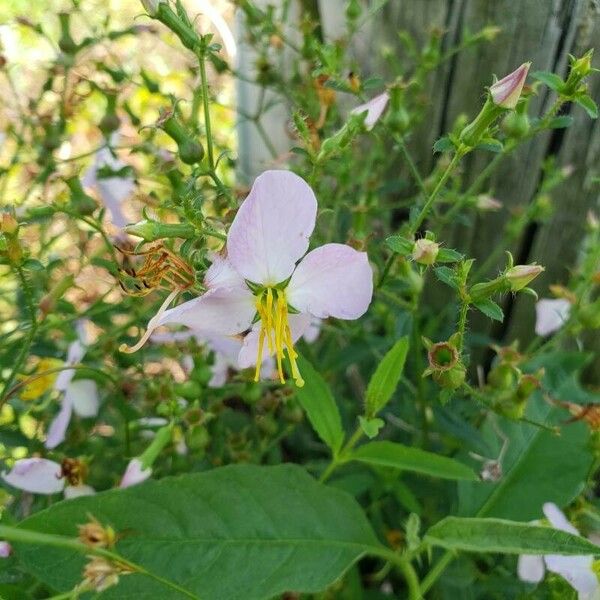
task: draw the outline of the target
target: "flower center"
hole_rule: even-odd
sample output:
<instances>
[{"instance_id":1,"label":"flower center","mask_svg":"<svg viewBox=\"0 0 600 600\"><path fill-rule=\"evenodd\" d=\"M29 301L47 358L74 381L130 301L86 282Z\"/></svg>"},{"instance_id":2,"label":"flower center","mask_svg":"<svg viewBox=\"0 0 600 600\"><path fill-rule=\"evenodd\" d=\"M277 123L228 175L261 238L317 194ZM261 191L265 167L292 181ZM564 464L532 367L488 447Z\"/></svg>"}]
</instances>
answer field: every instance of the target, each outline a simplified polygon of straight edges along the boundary
<instances>
[{"instance_id":1,"label":"flower center","mask_svg":"<svg viewBox=\"0 0 600 600\"><path fill-rule=\"evenodd\" d=\"M294 349L288 315L288 304L284 290L269 287L260 291L256 300L256 306L261 325L259 336L258 351L256 363L255 381L259 380L265 340L270 354L275 356L277 364L277 370L281 383L285 383L285 379L282 364L285 349L290 365L292 377L298 387L302 387L304 383L299 371L296 360L298 356Z\"/></svg>"}]
</instances>

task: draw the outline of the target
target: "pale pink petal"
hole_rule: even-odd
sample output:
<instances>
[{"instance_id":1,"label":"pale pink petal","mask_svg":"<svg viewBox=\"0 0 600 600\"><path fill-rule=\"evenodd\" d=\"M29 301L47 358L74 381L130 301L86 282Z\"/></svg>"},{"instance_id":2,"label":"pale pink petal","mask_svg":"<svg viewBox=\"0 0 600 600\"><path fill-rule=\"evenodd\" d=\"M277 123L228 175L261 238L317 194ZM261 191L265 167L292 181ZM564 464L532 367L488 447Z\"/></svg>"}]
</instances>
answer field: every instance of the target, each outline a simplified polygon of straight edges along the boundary
<instances>
[{"instance_id":1,"label":"pale pink petal","mask_svg":"<svg viewBox=\"0 0 600 600\"><path fill-rule=\"evenodd\" d=\"M94 417L98 414L99 404L99 395L97 385L95 381L86 379L72 381L66 390L63 402L70 402L76 414L81 417L86 418Z\"/></svg>"},{"instance_id":2,"label":"pale pink petal","mask_svg":"<svg viewBox=\"0 0 600 600\"><path fill-rule=\"evenodd\" d=\"M246 285L244 280L238 273L227 258L225 258L218 254L211 255L212 264L205 273L204 282L205 286L209 289L220 287L227 287L227 288L239 286L245 288Z\"/></svg>"},{"instance_id":3,"label":"pale pink petal","mask_svg":"<svg viewBox=\"0 0 600 600\"><path fill-rule=\"evenodd\" d=\"M73 405L63 397L60 410L53 420L48 430L46 440L44 446L49 449L53 449L63 442L65 438L67 429L70 422L73 410Z\"/></svg>"},{"instance_id":4,"label":"pale pink petal","mask_svg":"<svg viewBox=\"0 0 600 600\"><path fill-rule=\"evenodd\" d=\"M170 332L172 331L156 332L153 333L148 341L160 344L166 344L187 341L195 337L195 333L190 330L186 330L182 331Z\"/></svg>"},{"instance_id":5,"label":"pale pink petal","mask_svg":"<svg viewBox=\"0 0 600 600\"><path fill-rule=\"evenodd\" d=\"M509 109L515 108L520 97L527 75L531 63L524 63L514 71L495 83L490 88L490 93L493 103L504 108Z\"/></svg>"},{"instance_id":6,"label":"pale pink petal","mask_svg":"<svg viewBox=\"0 0 600 600\"><path fill-rule=\"evenodd\" d=\"M247 280L264 285L273 285L284 281L291 275L295 264L304 254L308 248L309 240L315 225L317 202L312 189L302 178L289 171L270 170L263 173L255 180L250 193L239 209L230 229L227 243L228 259L239 274Z\"/></svg>"},{"instance_id":7,"label":"pale pink petal","mask_svg":"<svg viewBox=\"0 0 600 600\"><path fill-rule=\"evenodd\" d=\"M579 535L579 531L570 523L564 514L557 505L551 502L546 502L542 508L544 514L549 521L553 528L570 533L575 535Z\"/></svg>"},{"instance_id":8,"label":"pale pink petal","mask_svg":"<svg viewBox=\"0 0 600 600\"><path fill-rule=\"evenodd\" d=\"M568 319L571 311L571 303L565 299L557 298L559 299L542 299L537 302L535 306L536 314L535 333L540 336L546 336L560 329Z\"/></svg>"},{"instance_id":9,"label":"pale pink petal","mask_svg":"<svg viewBox=\"0 0 600 600\"><path fill-rule=\"evenodd\" d=\"M64 369L58 373L54 385L54 389L60 392L64 391L66 389L76 373L76 369Z\"/></svg>"},{"instance_id":10,"label":"pale pink petal","mask_svg":"<svg viewBox=\"0 0 600 600\"><path fill-rule=\"evenodd\" d=\"M0 541L0 558L7 558L11 555L12 549L9 543L5 541Z\"/></svg>"},{"instance_id":11,"label":"pale pink petal","mask_svg":"<svg viewBox=\"0 0 600 600\"><path fill-rule=\"evenodd\" d=\"M245 337L238 358L238 365L240 369L247 368L256 365L258 354L260 323L257 323ZM288 316L292 339L294 343L303 335L310 326L312 319L310 315L301 313L299 314L292 314ZM269 355L267 344L263 344L263 365L265 365Z\"/></svg>"},{"instance_id":12,"label":"pale pink petal","mask_svg":"<svg viewBox=\"0 0 600 600\"><path fill-rule=\"evenodd\" d=\"M142 463L138 458L134 458L129 463L120 483L119 487L124 488L139 484L146 480L152 475L152 468L142 469Z\"/></svg>"},{"instance_id":13,"label":"pale pink petal","mask_svg":"<svg viewBox=\"0 0 600 600\"><path fill-rule=\"evenodd\" d=\"M520 580L529 583L538 583L544 579L545 567L543 557L538 555L520 555L518 559L517 570L518 576Z\"/></svg>"},{"instance_id":14,"label":"pale pink petal","mask_svg":"<svg viewBox=\"0 0 600 600\"><path fill-rule=\"evenodd\" d=\"M385 92L373 98L367 102L356 107L351 112L351 114L360 114L367 111L367 114L364 121L364 124L367 130L371 130L380 118L382 115L389 101L389 96L388 92Z\"/></svg>"},{"instance_id":15,"label":"pale pink petal","mask_svg":"<svg viewBox=\"0 0 600 600\"><path fill-rule=\"evenodd\" d=\"M302 336L304 340L308 343L314 343L318 338L320 334L322 325L322 320L317 318L313 318L309 326Z\"/></svg>"},{"instance_id":16,"label":"pale pink petal","mask_svg":"<svg viewBox=\"0 0 600 600\"><path fill-rule=\"evenodd\" d=\"M208 348L218 354L222 355L230 361L232 366L236 364L238 355L242 345L242 340L241 336L209 336L204 336L204 340Z\"/></svg>"},{"instance_id":17,"label":"pale pink petal","mask_svg":"<svg viewBox=\"0 0 600 600\"><path fill-rule=\"evenodd\" d=\"M62 470L61 465L53 461L41 458L18 459L10 472L1 474L4 481L13 487L32 493L47 494L53 494L63 491L65 483L62 477Z\"/></svg>"},{"instance_id":18,"label":"pale pink petal","mask_svg":"<svg viewBox=\"0 0 600 600\"><path fill-rule=\"evenodd\" d=\"M64 490L64 497L67 499L78 498L76 497L95 495L96 491L90 486L85 484L81 484L76 486L66 486Z\"/></svg>"},{"instance_id":19,"label":"pale pink petal","mask_svg":"<svg viewBox=\"0 0 600 600\"><path fill-rule=\"evenodd\" d=\"M203 295L164 312L154 325L179 324L189 327L196 332L209 333L223 335L231 335L239 333L249 328L256 312L256 308L254 298L250 290L238 287L231 288L216 288L210 289Z\"/></svg>"},{"instance_id":20,"label":"pale pink petal","mask_svg":"<svg viewBox=\"0 0 600 600\"><path fill-rule=\"evenodd\" d=\"M317 318L335 317L342 319L357 319L365 313L371 301L373 292L372 271L365 253L357 251L349 246L341 244L326 244L308 253L297 267L286 290L287 298L290 305L301 312L306 312Z\"/></svg>"},{"instance_id":21,"label":"pale pink petal","mask_svg":"<svg viewBox=\"0 0 600 600\"><path fill-rule=\"evenodd\" d=\"M208 386L212 388L217 388L222 386L226 383L229 369L231 366L230 360L220 353L215 353L214 362L211 368L211 378L208 383Z\"/></svg>"}]
</instances>

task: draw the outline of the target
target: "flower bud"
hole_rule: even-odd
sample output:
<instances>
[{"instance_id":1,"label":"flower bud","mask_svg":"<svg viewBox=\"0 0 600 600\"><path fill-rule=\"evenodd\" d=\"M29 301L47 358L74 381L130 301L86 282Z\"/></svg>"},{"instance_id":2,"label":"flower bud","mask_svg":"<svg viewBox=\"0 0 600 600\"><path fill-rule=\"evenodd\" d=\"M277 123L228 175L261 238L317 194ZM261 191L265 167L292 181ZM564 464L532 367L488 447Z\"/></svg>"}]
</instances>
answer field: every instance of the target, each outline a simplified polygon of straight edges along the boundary
<instances>
[{"instance_id":1,"label":"flower bud","mask_svg":"<svg viewBox=\"0 0 600 600\"><path fill-rule=\"evenodd\" d=\"M177 118L172 110L162 114L156 125L168 134L177 144L180 158L186 164L193 165L200 162L204 155L204 148L199 142L193 139L191 135Z\"/></svg>"},{"instance_id":2,"label":"flower bud","mask_svg":"<svg viewBox=\"0 0 600 600\"><path fill-rule=\"evenodd\" d=\"M524 137L529 132L530 126L528 115L513 111L506 116L502 123L502 127L505 133L510 137L518 139Z\"/></svg>"},{"instance_id":3,"label":"flower bud","mask_svg":"<svg viewBox=\"0 0 600 600\"><path fill-rule=\"evenodd\" d=\"M159 239L172 238L181 237L179 238L190 239L195 235L195 228L190 224L178 223L174 224L158 222L146 219L132 225L128 225L123 229L127 233L139 237L146 241L155 241Z\"/></svg>"},{"instance_id":4,"label":"flower bud","mask_svg":"<svg viewBox=\"0 0 600 600\"><path fill-rule=\"evenodd\" d=\"M497 106L507 109L514 109L521 95L522 89L526 79L529 68L531 63L524 63L517 69L502 79L493 84L490 88L490 96L493 103Z\"/></svg>"},{"instance_id":5,"label":"flower bud","mask_svg":"<svg viewBox=\"0 0 600 600\"><path fill-rule=\"evenodd\" d=\"M573 60L571 64L571 69L570 74L572 74L581 80L590 74L592 70L591 63L593 53L593 49L590 50L580 58Z\"/></svg>"},{"instance_id":6,"label":"flower bud","mask_svg":"<svg viewBox=\"0 0 600 600\"><path fill-rule=\"evenodd\" d=\"M163 0L141 0L143 7L150 17L155 17L157 14L159 9L159 5L165 1Z\"/></svg>"},{"instance_id":7,"label":"flower bud","mask_svg":"<svg viewBox=\"0 0 600 600\"><path fill-rule=\"evenodd\" d=\"M439 244L431 240L422 237L415 242L412 252L412 256L415 261L416 262L423 265L430 265L434 264L439 252Z\"/></svg>"},{"instance_id":8,"label":"flower bud","mask_svg":"<svg viewBox=\"0 0 600 600\"><path fill-rule=\"evenodd\" d=\"M487 194L481 194L477 196L475 205L479 210L484 211L496 211L501 209L503 205L500 201L493 197Z\"/></svg>"},{"instance_id":9,"label":"flower bud","mask_svg":"<svg viewBox=\"0 0 600 600\"><path fill-rule=\"evenodd\" d=\"M504 275L505 278L508 282L510 287L510 291L517 292L525 288L528 284L545 270L542 266L535 264L529 265L517 265L507 270Z\"/></svg>"},{"instance_id":10,"label":"flower bud","mask_svg":"<svg viewBox=\"0 0 600 600\"><path fill-rule=\"evenodd\" d=\"M6 212L2 214L2 220L0 224L0 231L10 236L16 235L19 226L17 221L13 215Z\"/></svg>"}]
</instances>

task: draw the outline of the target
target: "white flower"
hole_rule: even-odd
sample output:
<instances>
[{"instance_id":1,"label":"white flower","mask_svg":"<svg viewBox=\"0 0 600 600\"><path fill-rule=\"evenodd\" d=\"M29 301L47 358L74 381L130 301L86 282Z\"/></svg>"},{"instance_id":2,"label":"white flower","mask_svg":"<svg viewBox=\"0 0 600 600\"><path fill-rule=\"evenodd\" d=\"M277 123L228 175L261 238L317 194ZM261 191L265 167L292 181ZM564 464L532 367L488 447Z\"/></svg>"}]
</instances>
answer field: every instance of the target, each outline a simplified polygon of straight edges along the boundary
<instances>
[{"instance_id":1,"label":"white flower","mask_svg":"<svg viewBox=\"0 0 600 600\"><path fill-rule=\"evenodd\" d=\"M556 299L542 299L537 302L535 306L536 314L535 333L540 336L547 336L561 328L568 319L571 311L571 304L568 300L561 298Z\"/></svg>"},{"instance_id":2,"label":"white flower","mask_svg":"<svg viewBox=\"0 0 600 600\"><path fill-rule=\"evenodd\" d=\"M3 472L1 476L4 481L11 486L30 493L50 495L63 492L66 499L86 495L93 495L96 491L91 487L81 483L77 485L67 485L61 465L51 460L40 458L28 458L17 460L10 472Z\"/></svg>"},{"instance_id":3,"label":"white flower","mask_svg":"<svg viewBox=\"0 0 600 600\"><path fill-rule=\"evenodd\" d=\"M367 113L365 117L364 124L367 130L371 130L381 117L389 101L389 96L388 92L385 92L358 106L351 110L351 114L360 114L366 112Z\"/></svg>"},{"instance_id":4,"label":"white flower","mask_svg":"<svg viewBox=\"0 0 600 600\"><path fill-rule=\"evenodd\" d=\"M544 577L545 569L558 574L566 580L578 593L579 600L595 600L600 593L600 585L597 577L593 569L593 556L533 555L523 555L519 557L517 571L520 580L530 583L539 583ZM580 535L578 531L566 518L560 509L553 503L544 503L543 508L544 514L554 528L563 531L576 535Z\"/></svg>"},{"instance_id":5,"label":"white flower","mask_svg":"<svg viewBox=\"0 0 600 600\"><path fill-rule=\"evenodd\" d=\"M67 429L74 411L81 418L96 417L99 407L99 395L96 382L89 379L72 380L75 374L75 369L64 369L58 376L54 385L54 389L63 393L60 410L50 425L45 442L46 448L53 449L64 441ZM68 346L66 365L74 365L80 362L85 354L87 342L84 322L79 322L77 326L78 339Z\"/></svg>"},{"instance_id":6,"label":"white flower","mask_svg":"<svg viewBox=\"0 0 600 600\"><path fill-rule=\"evenodd\" d=\"M113 154L109 147L105 146L95 154L94 161L84 175L82 182L85 187L95 189L102 203L109 212L113 225L120 228L124 227L129 221L122 211L122 203L131 196L135 189L135 178L129 173L121 173L128 165ZM119 137L114 133L110 141L111 146L115 145Z\"/></svg>"}]
</instances>

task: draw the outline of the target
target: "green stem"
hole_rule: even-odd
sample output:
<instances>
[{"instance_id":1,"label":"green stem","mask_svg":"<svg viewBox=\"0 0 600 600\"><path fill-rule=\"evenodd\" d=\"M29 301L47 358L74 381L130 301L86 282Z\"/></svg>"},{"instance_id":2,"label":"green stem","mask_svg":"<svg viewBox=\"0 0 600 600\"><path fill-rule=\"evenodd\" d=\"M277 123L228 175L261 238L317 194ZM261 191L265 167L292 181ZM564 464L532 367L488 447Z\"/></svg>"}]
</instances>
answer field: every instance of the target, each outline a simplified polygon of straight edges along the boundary
<instances>
[{"instance_id":1,"label":"green stem","mask_svg":"<svg viewBox=\"0 0 600 600\"><path fill-rule=\"evenodd\" d=\"M413 236L420 227L428 215L439 193L448 179L457 164L466 153L466 150L458 149L454 155L450 163L442 175L434 189L428 198L410 229L410 234Z\"/></svg>"},{"instance_id":2,"label":"green stem","mask_svg":"<svg viewBox=\"0 0 600 600\"><path fill-rule=\"evenodd\" d=\"M434 584L454 558L454 554L450 551L446 551L444 554L434 566L421 583L420 588L422 594L424 595Z\"/></svg>"},{"instance_id":3,"label":"green stem","mask_svg":"<svg viewBox=\"0 0 600 600\"><path fill-rule=\"evenodd\" d=\"M420 190L423 195L427 194L426 188L422 178L416 165L406 145L404 138L399 134L393 137L398 144L403 155L408 165L412 175Z\"/></svg>"},{"instance_id":4,"label":"green stem","mask_svg":"<svg viewBox=\"0 0 600 600\"><path fill-rule=\"evenodd\" d=\"M0 399L0 406L3 404L7 397L16 376L21 368L37 332L39 324L36 315L36 311L33 304L32 293L27 280L21 266L17 264L16 269L23 290L31 324L29 332L15 359L12 369L4 385Z\"/></svg>"},{"instance_id":5,"label":"green stem","mask_svg":"<svg viewBox=\"0 0 600 600\"><path fill-rule=\"evenodd\" d=\"M66 536L54 535L13 527L0 525L0 538L13 542L38 545L45 545L75 551L85 555L92 555L104 558L111 562L125 567L133 572L149 577L174 590L194 600L200 600L198 596L175 583L151 572L139 565L130 561L116 553L105 549L91 547L75 539Z\"/></svg>"},{"instance_id":6,"label":"green stem","mask_svg":"<svg viewBox=\"0 0 600 600\"><path fill-rule=\"evenodd\" d=\"M422 600L424 591L419 582L418 576L408 557L399 554L387 548L383 547L370 553L381 558L398 568L405 580L408 588L408 600Z\"/></svg>"},{"instance_id":7,"label":"green stem","mask_svg":"<svg viewBox=\"0 0 600 600\"><path fill-rule=\"evenodd\" d=\"M207 144L207 153L210 170L214 172L215 168L211 125L210 116L208 90L208 83L205 60L205 53L199 54L199 62L201 81L202 93L203 107Z\"/></svg>"},{"instance_id":8,"label":"green stem","mask_svg":"<svg viewBox=\"0 0 600 600\"><path fill-rule=\"evenodd\" d=\"M323 483L328 480L337 467L348 461L347 455L354 447L364 434L361 428L359 426L339 453L333 457L330 463L320 477L319 482Z\"/></svg>"}]
</instances>

